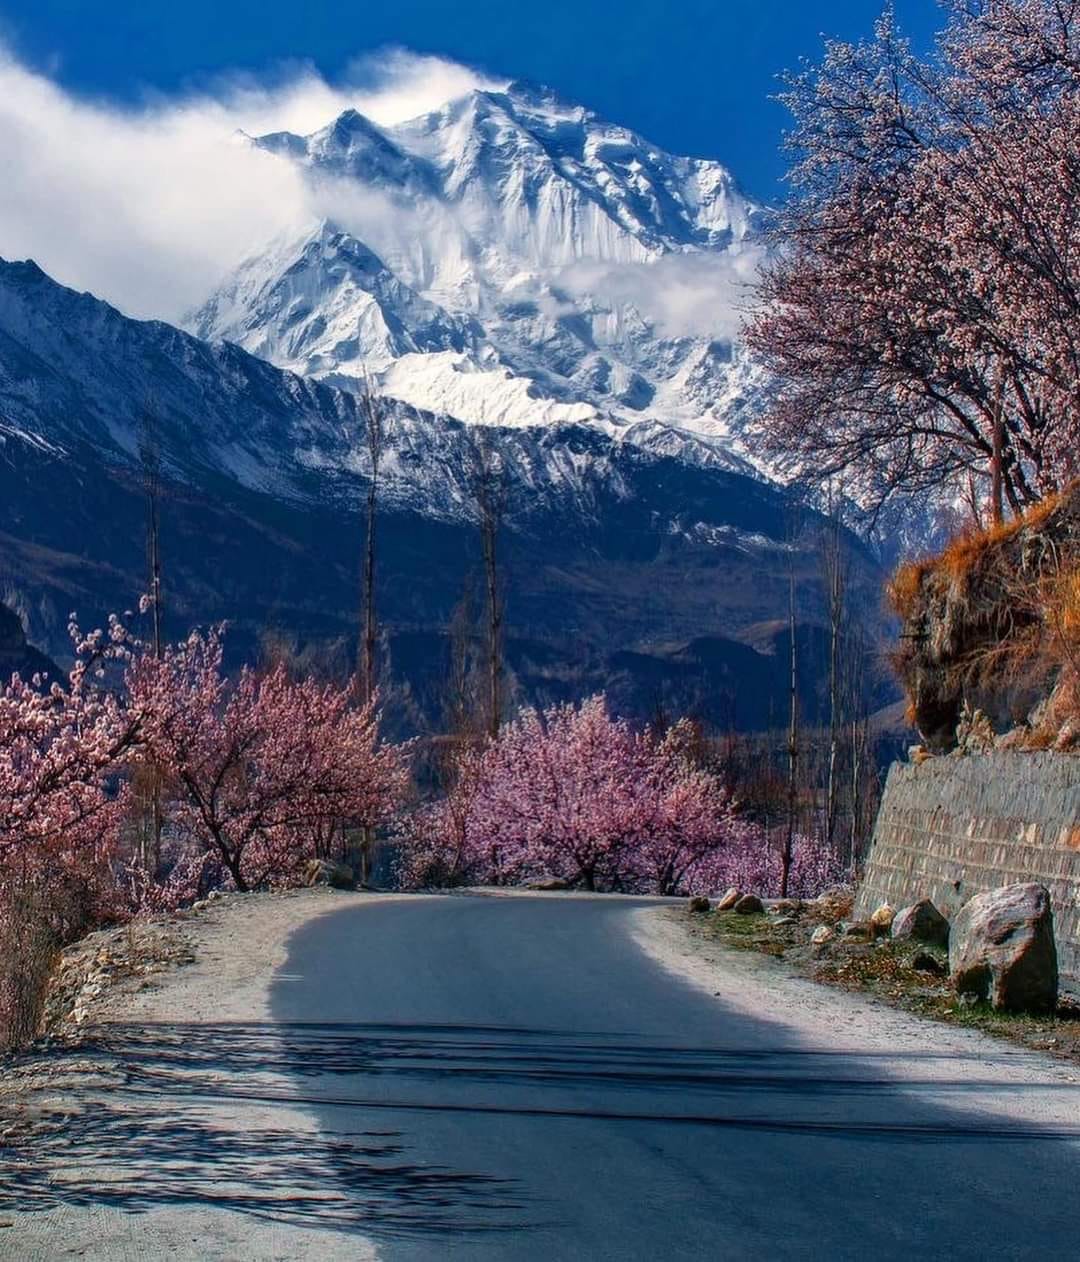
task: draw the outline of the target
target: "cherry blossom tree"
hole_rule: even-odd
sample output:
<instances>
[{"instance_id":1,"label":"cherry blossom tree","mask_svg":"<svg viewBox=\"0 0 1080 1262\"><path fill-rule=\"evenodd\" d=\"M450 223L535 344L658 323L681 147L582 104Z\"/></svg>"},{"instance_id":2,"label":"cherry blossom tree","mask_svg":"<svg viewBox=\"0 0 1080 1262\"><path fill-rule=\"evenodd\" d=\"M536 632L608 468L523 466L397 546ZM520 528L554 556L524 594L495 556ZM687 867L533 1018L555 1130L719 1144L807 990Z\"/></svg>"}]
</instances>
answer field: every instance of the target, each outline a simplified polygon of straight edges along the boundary
<instances>
[{"instance_id":1,"label":"cherry blossom tree","mask_svg":"<svg viewBox=\"0 0 1080 1262\"><path fill-rule=\"evenodd\" d=\"M223 674L221 628L165 649L160 658L145 653L133 660L126 675L130 709L138 716L143 743L164 777L169 827L187 838L196 868L208 856L221 865L239 891L294 875L303 860L327 851L347 825L376 828L393 815L407 781L404 751L379 740L377 699L356 710L350 690L308 679L292 682L282 665L262 674L245 667L232 681Z\"/></svg>"},{"instance_id":2,"label":"cherry blossom tree","mask_svg":"<svg viewBox=\"0 0 1080 1262\"><path fill-rule=\"evenodd\" d=\"M107 781L122 767L139 740L139 725L106 679L110 667L129 660L131 639L119 620L111 617L108 628L83 635L73 617L69 628L77 661L65 683L38 676L27 682L16 675L0 691L0 862L27 875L44 864L73 863L76 855L100 857L112 831L107 823L112 803Z\"/></svg>"},{"instance_id":3,"label":"cherry blossom tree","mask_svg":"<svg viewBox=\"0 0 1080 1262\"><path fill-rule=\"evenodd\" d=\"M610 716L603 696L595 696L578 707L567 705L524 712L482 747L467 747L461 752L458 777L444 799L414 814L406 850L406 872L415 883L425 879L511 883L551 877L588 890L654 891L665 894L711 889L723 878L725 860L767 848L765 832L740 816L722 781L692 758L692 729L684 720L657 737Z\"/></svg>"},{"instance_id":4,"label":"cherry blossom tree","mask_svg":"<svg viewBox=\"0 0 1080 1262\"><path fill-rule=\"evenodd\" d=\"M794 116L792 198L776 220L776 254L763 275L759 308L747 329L748 340L776 378L775 403L762 425L762 438L797 471L846 475L849 488L878 503L897 489L925 491L971 477L987 490L995 517L1006 499L1014 511L1076 476L1080 427L1080 11L1045 0L956 0L936 58L916 59L886 14L867 45L830 43L822 65L790 79L785 99Z\"/></svg>"},{"instance_id":5,"label":"cherry blossom tree","mask_svg":"<svg viewBox=\"0 0 1080 1262\"><path fill-rule=\"evenodd\" d=\"M54 952L61 943L121 910L111 865L117 811L111 785L137 743L138 731L111 685L110 673L129 653L129 635L116 618L107 629L83 635L73 618L70 628L77 662L66 681L14 676L0 686L0 1047L33 1036Z\"/></svg>"}]
</instances>

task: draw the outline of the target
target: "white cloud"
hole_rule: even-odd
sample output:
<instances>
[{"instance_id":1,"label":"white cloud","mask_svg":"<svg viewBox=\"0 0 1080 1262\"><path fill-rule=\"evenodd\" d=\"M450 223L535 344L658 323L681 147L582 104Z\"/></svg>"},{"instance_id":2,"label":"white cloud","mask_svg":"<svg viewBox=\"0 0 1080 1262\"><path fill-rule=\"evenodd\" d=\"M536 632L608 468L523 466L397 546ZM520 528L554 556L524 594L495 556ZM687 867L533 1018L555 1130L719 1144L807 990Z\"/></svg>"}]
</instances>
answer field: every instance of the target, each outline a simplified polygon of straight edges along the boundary
<instances>
[{"instance_id":1,"label":"white cloud","mask_svg":"<svg viewBox=\"0 0 1080 1262\"><path fill-rule=\"evenodd\" d=\"M200 301L230 268L272 237L298 228L319 210L298 168L236 141L238 129L254 134L277 130L311 132L352 106L384 126L413 117L486 82L466 67L396 50L353 63L341 84L330 84L308 66L285 68L271 84L240 75L221 80L210 91L178 100L155 98L132 110L74 97L0 48L0 257L33 258L60 282L107 298L130 314L175 320Z\"/></svg>"},{"instance_id":2,"label":"white cloud","mask_svg":"<svg viewBox=\"0 0 1080 1262\"><path fill-rule=\"evenodd\" d=\"M746 311L752 303L762 252L758 246L744 246L741 250L718 254L669 254L647 263L580 263L563 271L559 284L574 295L603 294L611 303L631 305L665 337L735 338Z\"/></svg>"}]
</instances>

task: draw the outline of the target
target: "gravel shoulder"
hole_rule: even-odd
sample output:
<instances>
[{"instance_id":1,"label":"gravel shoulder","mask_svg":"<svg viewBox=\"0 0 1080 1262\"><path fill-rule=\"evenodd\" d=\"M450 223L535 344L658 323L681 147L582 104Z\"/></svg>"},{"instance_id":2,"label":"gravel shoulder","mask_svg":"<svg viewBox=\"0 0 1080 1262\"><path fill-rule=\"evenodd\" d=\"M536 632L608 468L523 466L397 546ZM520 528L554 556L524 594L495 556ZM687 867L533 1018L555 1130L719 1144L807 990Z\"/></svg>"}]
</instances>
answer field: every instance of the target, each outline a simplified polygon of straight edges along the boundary
<instances>
[{"instance_id":1,"label":"gravel shoulder","mask_svg":"<svg viewBox=\"0 0 1080 1262\"><path fill-rule=\"evenodd\" d=\"M375 1258L375 1249L344 1222L346 1208L334 1178L334 1153L326 1151L311 1112L288 1102L292 1086L270 1018L269 991L272 975L285 962L289 937L301 926L343 907L396 897L315 889L274 894L233 895L210 901L199 909L93 935L66 953L49 999L47 1039L30 1053L0 1067L0 1156L6 1173L0 1190L0 1256L25 1262L66 1257L97 1259L296 1259Z\"/></svg>"},{"instance_id":2,"label":"gravel shoulder","mask_svg":"<svg viewBox=\"0 0 1080 1262\"><path fill-rule=\"evenodd\" d=\"M847 1053L873 1063L876 1070L946 1100L950 1109L986 1113L988 1109L1003 1120L1039 1126L1076 1128L1080 1122L1077 1106L1080 1090L1061 1088L1080 1086L1080 1069L1075 1065L1007 1043L978 1031L926 1019L863 995L830 987L795 975L783 961L770 956L722 947L702 934L684 908L645 908L633 913L633 935L637 945L666 970L733 1009L784 1026L807 1048ZM988 1078L995 1084L991 1091L984 1089Z\"/></svg>"}]
</instances>

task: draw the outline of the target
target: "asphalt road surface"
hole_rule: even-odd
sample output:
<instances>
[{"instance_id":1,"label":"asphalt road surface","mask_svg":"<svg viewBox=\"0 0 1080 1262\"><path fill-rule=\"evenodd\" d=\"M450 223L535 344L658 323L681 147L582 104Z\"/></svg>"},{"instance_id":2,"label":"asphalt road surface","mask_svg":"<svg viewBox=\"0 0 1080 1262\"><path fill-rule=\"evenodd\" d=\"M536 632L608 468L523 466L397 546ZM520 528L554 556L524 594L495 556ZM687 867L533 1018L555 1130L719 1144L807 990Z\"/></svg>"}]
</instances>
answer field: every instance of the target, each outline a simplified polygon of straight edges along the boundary
<instances>
[{"instance_id":1,"label":"asphalt road surface","mask_svg":"<svg viewBox=\"0 0 1080 1262\"><path fill-rule=\"evenodd\" d=\"M799 1042L796 1025L738 1014L708 994L674 979L634 945L627 928L634 903L569 898L439 897L343 910L301 929L272 989L277 1035L288 1044L296 1097L313 1110L358 1227L385 1259L720 1259L1065 1258L1078 1256L1077 1189L1080 1184L1080 1143L1062 1129L1018 1124L979 1104L980 1083L941 1056L928 1082L914 1084L889 1071L887 1060Z\"/></svg>"}]
</instances>

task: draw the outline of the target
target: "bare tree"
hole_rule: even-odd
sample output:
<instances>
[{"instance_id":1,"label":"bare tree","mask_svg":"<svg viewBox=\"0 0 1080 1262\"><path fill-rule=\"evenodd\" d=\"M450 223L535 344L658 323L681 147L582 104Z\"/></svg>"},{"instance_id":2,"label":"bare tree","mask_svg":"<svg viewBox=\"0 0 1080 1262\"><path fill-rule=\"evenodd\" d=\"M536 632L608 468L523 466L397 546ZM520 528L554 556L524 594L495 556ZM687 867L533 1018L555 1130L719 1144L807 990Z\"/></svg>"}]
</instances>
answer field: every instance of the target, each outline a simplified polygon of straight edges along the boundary
<instances>
[{"instance_id":1,"label":"bare tree","mask_svg":"<svg viewBox=\"0 0 1080 1262\"><path fill-rule=\"evenodd\" d=\"M501 722L503 707L503 675L502 644L504 611L499 569L498 544L506 506L507 490L504 464L486 432L481 429L469 439L469 482L477 513L480 535L484 580L486 624L486 689L487 727L490 735L497 736Z\"/></svg>"},{"instance_id":2,"label":"bare tree","mask_svg":"<svg viewBox=\"0 0 1080 1262\"><path fill-rule=\"evenodd\" d=\"M138 436L138 451L146 514L146 553L149 603L152 623L152 648L155 657L160 660L164 652L163 633L163 600L160 538L161 530L162 467L159 419L153 401L148 398L140 416ZM153 881L160 863L163 826L162 787L160 770L152 761L145 766L146 817L141 838L139 861L144 879Z\"/></svg>"},{"instance_id":3,"label":"bare tree","mask_svg":"<svg viewBox=\"0 0 1080 1262\"><path fill-rule=\"evenodd\" d=\"M799 724L797 619L795 560L797 543L801 530L801 517L797 505L792 504L787 517L788 571L788 625L790 644L789 718L787 747L788 763L787 820L781 856L781 876L780 897L787 897L793 856L798 798Z\"/></svg>"},{"instance_id":4,"label":"bare tree","mask_svg":"<svg viewBox=\"0 0 1080 1262\"><path fill-rule=\"evenodd\" d=\"M366 373L359 396L359 405L370 468L370 475L366 503L366 521L363 568L360 649L358 664L358 691L362 703L367 704L375 693L377 639L378 633L375 589L376 573L376 524L380 466L384 443L384 421L382 403L375 395Z\"/></svg>"},{"instance_id":5,"label":"bare tree","mask_svg":"<svg viewBox=\"0 0 1080 1262\"><path fill-rule=\"evenodd\" d=\"M358 407L363 427L363 438L367 451L370 473L366 501L365 533L362 573L361 611L356 689L361 704L368 705L376 691L376 653L378 634L376 598L376 534L379 473L384 443L384 420L382 403L375 394L369 377L365 371L358 395ZM375 833L369 825L361 830L359 879L362 885L369 880L374 857Z\"/></svg>"},{"instance_id":6,"label":"bare tree","mask_svg":"<svg viewBox=\"0 0 1080 1262\"><path fill-rule=\"evenodd\" d=\"M443 683L443 721L445 733L455 745L469 745L481 742L487 729L487 723L480 716L481 707L478 697L477 660L477 639L474 609L474 596L471 583L467 583L462 597L451 613L448 629L448 672Z\"/></svg>"},{"instance_id":7,"label":"bare tree","mask_svg":"<svg viewBox=\"0 0 1080 1262\"><path fill-rule=\"evenodd\" d=\"M787 894L793 855L798 789L799 723L798 710L798 667L795 601L795 579L793 567L789 573L790 691L789 706L789 721L787 745L788 765L787 820L781 857L781 876L780 897L785 898Z\"/></svg>"},{"instance_id":8,"label":"bare tree","mask_svg":"<svg viewBox=\"0 0 1080 1262\"><path fill-rule=\"evenodd\" d=\"M152 622L152 638L154 655L160 659L163 651L162 626L162 587L160 537L160 512L162 485L162 473L159 424L153 401L147 400L140 418L138 438L138 451L142 484L146 508L146 549L149 597Z\"/></svg>"},{"instance_id":9,"label":"bare tree","mask_svg":"<svg viewBox=\"0 0 1080 1262\"><path fill-rule=\"evenodd\" d=\"M821 536L821 560L829 634L828 688L829 738L827 760L824 836L827 843L831 844L834 838L838 806L840 745L843 720L842 669L841 655L844 646L847 576L846 558L843 547L843 498L841 490L830 485L826 497L827 521Z\"/></svg>"}]
</instances>

